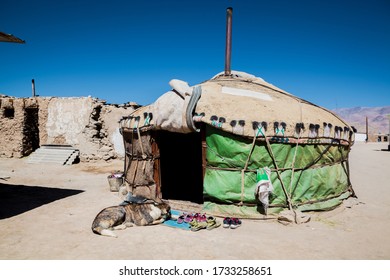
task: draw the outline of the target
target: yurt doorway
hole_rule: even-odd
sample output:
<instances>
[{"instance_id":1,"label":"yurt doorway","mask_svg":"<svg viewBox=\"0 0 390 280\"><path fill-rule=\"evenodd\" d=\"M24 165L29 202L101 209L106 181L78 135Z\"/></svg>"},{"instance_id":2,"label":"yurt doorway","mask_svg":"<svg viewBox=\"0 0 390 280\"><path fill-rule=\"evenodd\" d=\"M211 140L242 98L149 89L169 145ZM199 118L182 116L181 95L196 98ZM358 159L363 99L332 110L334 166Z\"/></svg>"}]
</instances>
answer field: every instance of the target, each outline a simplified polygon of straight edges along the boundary
<instances>
[{"instance_id":1,"label":"yurt doorway","mask_svg":"<svg viewBox=\"0 0 390 280\"><path fill-rule=\"evenodd\" d=\"M169 132L165 131L160 131L158 137L158 143L160 151L161 190L163 199L167 199L189 201L197 203L203 203L203 189L202 166L202 158L201 133L192 133L186 134Z\"/></svg>"}]
</instances>

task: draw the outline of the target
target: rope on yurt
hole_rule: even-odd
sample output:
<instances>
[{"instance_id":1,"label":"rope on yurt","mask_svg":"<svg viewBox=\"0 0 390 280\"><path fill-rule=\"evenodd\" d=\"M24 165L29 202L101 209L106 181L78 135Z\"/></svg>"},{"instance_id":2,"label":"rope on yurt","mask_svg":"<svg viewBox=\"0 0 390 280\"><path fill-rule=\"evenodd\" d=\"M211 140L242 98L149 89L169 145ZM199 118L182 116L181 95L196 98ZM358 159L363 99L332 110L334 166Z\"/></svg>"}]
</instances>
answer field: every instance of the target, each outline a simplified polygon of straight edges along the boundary
<instances>
[{"instance_id":1,"label":"rope on yurt","mask_svg":"<svg viewBox=\"0 0 390 280\"><path fill-rule=\"evenodd\" d=\"M296 222L296 213L293 207L292 203L291 198L285 187L282 179L280 174L276 159L275 158L270 144L267 138L266 139L267 147L268 147L271 157L274 162L276 169L277 174L280 181L287 200L289 208L290 211L291 209L294 213L295 219ZM301 129L298 134L298 138L297 139L293 158L291 168L290 191L292 189L292 185L294 180L295 166L295 162L297 154L299 144L299 140L301 135ZM300 111L300 122L302 123L303 118L302 113L302 105L301 100L297 99L299 103Z\"/></svg>"},{"instance_id":2,"label":"rope on yurt","mask_svg":"<svg viewBox=\"0 0 390 280\"><path fill-rule=\"evenodd\" d=\"M230 171L241 171L242 168L236 167L222 167L208 166L209 169L219 170ZM315 165L309 166L312 168L319 168L323 167L332 166L342 161L347 161L345 160L339 160L341 161L336 161L331 163L325 164ZM282 172L285 171L292 170L292 168L280 168L280 166L278 170ZM294 168L294 171L303 171L307 169L306 167L303 167L299 168ZM256 173L259 170L257 169L247 169L246 172ZM272 172L276 171L276 168L270 168L270 169Z\"/></svg>"},{"instance_id":3,"label":"rope on yurt","mask_svg":"<svg viewBox=\"0 0 390 280\"><path fill-rule=\"evenodd\" d=\"M142 167L143 173L145 173L146 165L146 159L147 157L145 153L144 152L142 141L142 140L139 127L139 122L137 122L135 126L135 128L137 132L138 137L141 150L142 157L143 161L143 165ZM138 160L137 158L137 162L138 164Z\"/></svg>"},{"instance_id":4,"label":"rope on yurt","mask_svg":"<svg viewBox=\"0 0 390 280\"><path fill-rule=\"evenodd\" d=\"M301 128L298 133L294 154L291 167L291 172L290 187L290 191L292 191L292 187L294 180L295 168L295 164L298 148L299 144L299 140L301 136ZM294 218L296 223L297 223L297 214L295 210L293 207L291 200L291 197L288 196L290 210L292 210L294 214ZM302 124L303 120L303 113L301 100L298 99L300 110L300 121Z\"/></svg>"},{"instance_id":5,"label":"rope on yurt","mask_svg":"<svg viewBox=\"0 0 390 280\"><path fill-rule=\"evenodd\" d=\"M252 154L256 143L257 136L260 134L263 136L267 145L267 149L274 163L279 180L280 180L283 191L285 194L289 209L293 211L295 215L295 221L296 219L296 214L292 206L291 198L290 197L285 186L279 171L279 168L277 162L273 153L272 148L266 135L265 134L265 130L264 132L259 128L257 132L254 136L253 139L252 146L245 165L244 169L241 170L241 200L240 205L242 205L243 204L245 176L245 171L246 171Z\"/></svg>"},{"instance_id":6,"label":"rope on yurt","mask_svg":"<svg viewBox=\"0 0 390 280\"><path fill-rule=\"evenodd\" d=\"M249 163L251 157L254 150L256 144L256 140L260 133L266 140L266 137L263 131L263 127L261 126L260 126L255 133L252 143L250 152L249 153L244 167L241 171L241 192L240 205L243 205L244 196L245 186L245 173L247 170Z\"/></svg>"},{"instance_id":7,"label":"rope on yurt","mask_svg":"<svg viewBox=\"0 0 390 280\"><path fill-rule=\"evenodd\" d=\"M300 134L299 133L297 144L296 142L294 154L291 167L292 172L291 176L290 187L290 191L292 188L293 181L294 177L294 174L296 169L295 168L295 162L298 148L299 142L299 138Z\"/></svg>"},{"instance_id":8,"label":"rope on yurt","mask_svg":"<svg viewBox=\"0 0 390 280\"><path fill-rule=\"evenodd\" d=\"M146 157L145 153L144 152L142 141L140 131L138 124L139 123L137 123L134 128L136 129L140 145L142 157L144 157L142 158Z\"/></svg>"},{"instance_id":9,"label":"rope on yurt","mask_svg":"<svg viewBox=\"0 0 390 280\"><path fill-rule=\"evenodd\" d=\"M136 163L133 179L132 182L133 187L134 185L135 187L135 181L138 169L139 158L138 160L137 158Z\"/></svg>"},{"instance_id":10,"label":"rope on yurt","mask_svg":"<svg viewBox=\"0 0 390 280\"><path fill-rule=\"evenodd\" d=\"M299 140L301 136L301 131L302 133L301 129L298 134L293 158L291 168L292 172L291 170L290 190L291 190L293 194L292 187L294 180L295 168L295 164L298 148L299 144ZM302 112L302 104L299 100L300 114L300 121L302 124L303 119Z\"/></svg>"},{"instance_id":11,"label":"rope on yurt","mask_svg":"<svg viewBox=\"0 0 390 280\"><path fill-rule=\"evenodd\" d=\"M131 159L130 157L129 168L127 169L130 169L131 161L132 163L135 159L135 167L132 180L131 179L131 183L129 181L129 185L131 184L131 186L135 186L136 184L135 182L138 171L139 160L141 160L137 157L136 159L134 156L134 150L135 146L134 137L134 133L131 133L132 138L131 142L132 144ZM133 127L133 132L136 131L138 136L138 139L141 151L143 162L143 172L145 172L146 164L146 160L145 160L147 156L146 155L144 152L141 136L139 126L139 121L135 123ZM131 192L130 187L130 185L127 189L128 192Z\"/></svg>"},{"instance_id":12,"label":"rope on yurt","mask_svg":"<svg viewBox=\"0 0 390 280\"><path fill-rule=\"evenodd\" d=\"M349 186L350 189L352 193L352 197L353 197L357 198L356 194L352 186L352 184L350 180L350 169L349 162L349 158L347 155L346 162L347 174L347 178ZM348 151L348 155L350 151L351 149L352 144L353 146L352 136L353 135L350 135L349 140Z\"/></svg>"},{"instance_id":13,"label":"rope on yurt","mask_svg":"<svg viewBox=\"0 0 390 280\"><path fill-rule=\"evenodd\" d=\"M292 210L294 213L295 215L295 212L293 208L290 195L288 193L281 176L277 162L273 153L272 148L267 137L265 137L266 145L267 143L267 148L276 168L276 172L281 183L282 188L287 200L288 204L289 210Z\"/></svg>"},{"instance_id":14,"label":"rope on yurt","mask_svg":"<svg viewBox=\"0 0 390 280\"><path fill-rule=\"evenodd\" d=\"M352 193L352 197L357 197L354 190L353 189L352 184L350 180L350 174L349 161L348 157L346 158L345 159L342 155L342 159L341 164L347 176L348 184L349 188ZM350 150L352 141L350 139L348 147L348 153ZM346 166L344 166L344 161L346 162ZM342 151L341 154L343 155ZM339 148L340 150L340 147Z\"/></svg>"},{"instance_id":15,"label":"rope on yurt","mask_svg":"<svg viewBox=\"0 0 390 280\"><path fill-rule=\"evenodd\" d=\"M253 140L250 152L249 153L244 167L241 171L241 196L239 205L242 206L243 204L244 197L244 193L245 187L244 189L245 183L245 171L247 170L251 156L253 152L255 145L257 134L253 137Z\"/></svg>"},{"instance_id":16,"label":"rope on yurt","mask_svg":"<svg viewBox=\"0 0 390 280\"><path fill-rule=\"evenodd\" d=\"M298 169L301 171L304 171L310 168L313 168L317 162L321 159L324 154L327 153L332 146L331 142L325 149L325 150L321 152L319 156L308 164L302 168ZM336 161L332 163L327 165L320 165L320 167L329 166L331 166L339 162L340 161ZM301 177L303 174L303 172L301 172L297 181L299 182ZM293 189L292 190L292 194L294 194L297 186ZM342 165L343 160L342 158L340 162Z\"/></svg>"},{"instance_id":17,"label":"rope on yurt","mask_svg":"<svg viewBox=\"0 0 390 280\"><path fill-rule=\"evenodd\" d=\"M132 160L133 160L133 154L134 144L133 146L134 140L134 136L132 132L131 135L131 142L130 140L131 146L131 151L128 150L126 143L127 142L124 135L126 134L122 134L123 135L123 139L125 151L124 163L125 181L129 184L125 184L127 192L131 192L130 187L130 181L126 179L128 179L128 174ZM129 163L126 162L128 161ZM121 132L123 133L123 131Z\"/></svg>"},{"instance_id":18,"label":"rope on yurt","mask_svg":"<svg viewBox=\"0 0 390 280\"><path fill-rule=\"evenodd\" d=\"M139 159L137 157L136 162L135 170L133 175L132 184L131 182L132 187L132 189L135 184L135 181L138 168L138 163ZM134 133L131 133L132 137L132 153L131 157L132 156L131 160L132 162L134 158L134 156L133 158L134 152ZM134 191L129 189L130 187L128 188L128 192L131 192ZM129 170L130 168L131 162L129 164Z\"/></svg>"},{"instance_id":19,"label":"rope on yurt","mask_svg":"<svg viewBox=\"0 0 390 280\"><path fill-rule=\"evenodd\" d=\"M254 135L251 147L251 149L248 155L245 165L243 169L241 169L241 194L240 201L237 205L242 206L243 204L245 189L245 172L247 171L248 165L256 144L256 140L259 134L261 133L264 138L267 145L267 148L272 159L274 163L278 177L281 183L282 188L287 200L288 204L288 208L294 212L296 219L296 214L294 210L292 205L291 198L288 193L281 176L279 170L279 168L272 150L271 146L267 137L263 131L261 130L263 129L258 129L257 133Z\"/></svg>"}]
</instances>

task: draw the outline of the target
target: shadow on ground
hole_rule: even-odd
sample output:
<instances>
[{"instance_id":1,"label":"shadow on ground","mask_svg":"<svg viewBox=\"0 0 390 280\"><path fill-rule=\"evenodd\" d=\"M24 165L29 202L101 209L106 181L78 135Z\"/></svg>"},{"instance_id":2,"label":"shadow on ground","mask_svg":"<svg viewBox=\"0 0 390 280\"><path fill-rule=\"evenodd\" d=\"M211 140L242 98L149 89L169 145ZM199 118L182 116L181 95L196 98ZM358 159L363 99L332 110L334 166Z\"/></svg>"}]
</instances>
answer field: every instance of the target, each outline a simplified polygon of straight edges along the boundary
<instances>
[{"instance_id":1,"label":"shadow on ground","mask_svg":"<svg viewBox=\"0 0 390 280\"><path fill-rule=\"evenodd\" d=\"M0 220L18 215L54 201L78 194L84 191L80 190L52 188L37 186L15 185L6 184L0 183Z\"/></svg>"}]
</instances>

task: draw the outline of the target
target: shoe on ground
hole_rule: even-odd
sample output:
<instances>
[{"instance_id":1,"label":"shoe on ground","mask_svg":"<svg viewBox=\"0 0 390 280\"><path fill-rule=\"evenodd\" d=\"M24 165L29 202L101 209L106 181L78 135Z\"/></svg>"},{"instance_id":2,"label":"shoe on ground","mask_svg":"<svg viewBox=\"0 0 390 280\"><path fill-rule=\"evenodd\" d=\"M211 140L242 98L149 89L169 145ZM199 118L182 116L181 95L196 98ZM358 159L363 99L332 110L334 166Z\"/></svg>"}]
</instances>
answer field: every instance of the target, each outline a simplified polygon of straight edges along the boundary
<instances>
[{"instance_id":1,"label":"shoe on ground","mask_svg":"<svg viewBox=\"0 0 390 280\"><path fill-rule=\"evenodd\" d=\"M217 221L215 217L211 216L209 216L206 221L207 223L207 230L210 230L218 227L222 224L221 223Z\"/></svg>"},{"instance_id":2,"label":"shoe on ground","mask_svg":"<svg viewBox=\"0 0 390 280\"><path fill-rule=\"evenodd\" d=\"M225 228L229 228L231 224L231 218L230 217L226 217L225 219L224 217L223 224L224 229Z\"/></svg>"},{"instance_id":3,"label":"shoe on ground","mask_svg":"<svg viewBox=\"0 0 390 280\"><path fill-rule=\"evenodd\" d=\"M236 218L232 218L231 220L230 227L231 229L235 229L240 226L241 226L242 223L240 219Z\"/></svg>"}]
</instances>

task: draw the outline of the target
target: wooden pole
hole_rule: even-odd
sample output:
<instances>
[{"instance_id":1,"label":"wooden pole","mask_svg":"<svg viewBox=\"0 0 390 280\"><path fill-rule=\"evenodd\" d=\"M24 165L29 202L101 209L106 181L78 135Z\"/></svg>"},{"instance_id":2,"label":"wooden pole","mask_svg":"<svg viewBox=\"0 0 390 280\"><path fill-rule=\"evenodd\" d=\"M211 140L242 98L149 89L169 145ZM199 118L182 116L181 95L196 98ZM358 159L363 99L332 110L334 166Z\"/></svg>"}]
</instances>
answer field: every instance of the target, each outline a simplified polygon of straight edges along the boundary
<instances>
[{"instance_id":1,"label":"wooden pole","mask_svg":"<svg viewBox=\"0 0 390 280\"><path fill-rule=\"evenodd\" d=\"M155 183L156 187L156 191L155 196L157 198L162 198L161 174L160 157L160 150L159 145L156 139L157 138L157 134L156 133L152 133L151 138L152 144L151 142L152 150L152 154L154 159L153 170L153 179Z\"/></svg>"},{"instance_id":2,"label":"wooden pole","mask_svg":"<svg viewBox=\"0 0 390 280\"><path fill-rule=\"evenodd\" d=\"M202 124L201 127L201 139L202 157L202 182L204 183L205 174L207 165L207 161L206 157L207 151L206 134L206 128L205 124Z\"/></svg>"}]
</instances>

